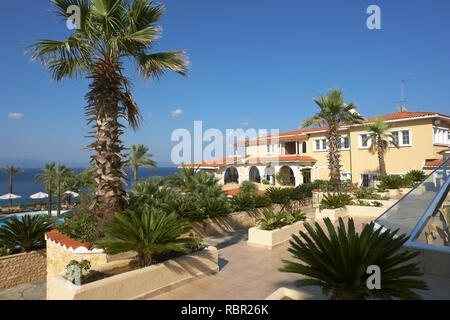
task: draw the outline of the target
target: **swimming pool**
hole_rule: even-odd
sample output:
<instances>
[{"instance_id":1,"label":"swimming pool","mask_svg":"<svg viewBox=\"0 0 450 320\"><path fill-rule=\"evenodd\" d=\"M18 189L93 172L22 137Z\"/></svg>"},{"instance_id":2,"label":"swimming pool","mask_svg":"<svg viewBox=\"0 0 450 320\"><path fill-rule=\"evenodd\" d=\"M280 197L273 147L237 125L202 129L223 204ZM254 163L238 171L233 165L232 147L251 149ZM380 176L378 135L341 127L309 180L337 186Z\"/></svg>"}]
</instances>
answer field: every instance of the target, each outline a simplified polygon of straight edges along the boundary
<instances>
[{"instance_id":1,"label":"swimming pool","mask_svg":"<svg viewBox=\"0 0 450 320\"><path fill-rule=\"evenodd\" d=\"M29 215L33 216L38 215L47 215L49 211L37 211L35 212L20 213L8 216L9 217L0 218L0 227L4 225L5 224L4 222L9 220L15 216L21 221L24 215ZM65 211L61 211L60 217L61 218L55 221L55 225L59 225L63 223L64 221L64 217L65 217L72 214L73 210L67 210ZM57 212L56 211L52 211L52 216L57 216Z\"/></svg>"}]
</instances>

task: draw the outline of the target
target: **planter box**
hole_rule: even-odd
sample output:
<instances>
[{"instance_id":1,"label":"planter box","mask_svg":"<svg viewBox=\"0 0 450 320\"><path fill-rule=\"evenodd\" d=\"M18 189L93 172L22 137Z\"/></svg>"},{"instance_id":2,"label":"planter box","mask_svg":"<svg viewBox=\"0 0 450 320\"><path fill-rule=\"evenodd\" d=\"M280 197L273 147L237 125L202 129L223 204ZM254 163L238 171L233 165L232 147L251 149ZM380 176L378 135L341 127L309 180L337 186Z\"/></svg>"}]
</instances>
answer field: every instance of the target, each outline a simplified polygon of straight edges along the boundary
<instances>
[{"instance_id":1,"label":"planter box","mask_svg":"<svg viewBox=\"0 0 450 320\"><path fill-rule=\"evenodd\" d=\"M191 224L193 228L191 231L200 237L207 237L212 236L219 235L224 233L233 232L240 229L253 227L257 224L257 220L263 217L262 211L266 209L273 210L277 212L283 207L279 204L274 204L270 207L266 208L258 208L246 211L232 213L227 216L219 218L209 218L201 222L195 222Z\"/></svg>"},{"instance_id":2,"label":"planter box","mask_svg":"<svg viewBox=\"0 0 450 320\"><path fill-rule=\"evenodd\" d=\"M219 270L218 263L218 253L216 247L208 247L203 250L190 255L183 256L172 259L159 264L127 272L86 284L80 286L73 284L61 275L54 276L47 280L48 284L47 300L128 300L161 293L169 290L197 277L217 272ZM104 265L93 270L108 269L109 265ZM111 264L122 263L118 261Z\"/></svg>"},{"instance_id":3,"label":"planter box","mask_svg":"<svg viewBox=\"0 0 450 320\"><path fill-rule=\"evenodd\" d=\"M292 235L298 233L299 230L303 228L303 221L299 221L291 225L285 226L279 229L271 230L262 230L258 227L254 227L249 229L248 234L248 238L247 245L261 248L272 249L276 246L291 239Z\"/></svg>"},{"instance_id":4,"label":"planter box","mask_svg":"<svg viewBox=\"0 0 450 320\"><path fill-rule=\"evenodd\" d=\"M388 196L391 198L395 197L399 197L401 194L401 193L400 189L388 189Z\"/></svg>"},{"instance_id":5,"label":"planter box","mask_svg":"<svg viewBox=\"0 0 450 320\"><path fill-rule=\"evenodd\" d=\"M369 217L376 218L386 211L387 208L383 206L384 207L379 207L359 206L346 206L349 217Z\"/></svg>"},{"instance_id":6,"label":"planter box","mask_svg":"<svg viewBox=\"0 0 450 320\"><path fill-rule=\"evenodd\" d=\"M400 188L400 189L402 196L407 194L412 188Z\"/></svg>"},{"instance_id":7,"label":"planter box","mask_svg":"<svg viewBox=\"0 0 450 320\"><path fill-rule=\"evenodd\" d=\"M321 210L318 208L316 209L315 220L326 218L328 217L333 222L337 221L340 217L347 217L348 213L346 207L342 208L334 209L325 209Z\"/></svg>"}]
</instances>

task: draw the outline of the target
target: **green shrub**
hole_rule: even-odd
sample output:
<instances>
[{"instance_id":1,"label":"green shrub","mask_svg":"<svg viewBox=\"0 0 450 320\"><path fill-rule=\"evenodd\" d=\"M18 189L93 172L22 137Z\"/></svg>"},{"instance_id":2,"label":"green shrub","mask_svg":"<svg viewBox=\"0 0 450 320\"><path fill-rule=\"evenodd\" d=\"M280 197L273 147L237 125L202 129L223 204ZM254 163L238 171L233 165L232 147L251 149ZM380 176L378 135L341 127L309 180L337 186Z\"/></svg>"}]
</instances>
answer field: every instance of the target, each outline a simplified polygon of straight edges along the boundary
<instances>
[{"instance_id":1,"label":"green shrub","mask_svg":"<svg viewBox=\"0 0 450 320\"><path fill-rule=\"evenodd\" d=\"M261 183L265 185L269 185L270 182L266 179L262 179L261 182Z\"/></svg>"},{"instance_id":2,"label":"green shrub","mask_svg":"<svg viewBox=\"0 0 450 320\"><path fill-rule=\"evenodd\" d=\"M97 230L97 226L98 222L92 213L88 211L75 213L70 219L57 227L60 232L76 240L83 242L93 243L101 234Z\"/></svg>"},{"instance_id":3,"label":"green shrub","mask_svg":"<svg viewBox=\"0 0 450 320\"><path fill-rule=\"evenodd\" d=\"M272 205L272 202L269 196L256 194L254 197L255 208L257 208L268 207Z\"/></svg>"},{"instance_id":4,"label":"green shrub","mask_svg":"<svg viewBox=\"0 0 450 320\"><path fill-rule=\"evenodd\" d=\"M0 257L9 255L10 253L11 255L11 249L4 247L0 242Z\"/></svg>"},{"instance_id":5,"label":"green shrub","mask_svg":"<svg viewBox=\"0 0 450 320\"><path fill-rule=\"evenodd\" d=\"M26 214L19 219L16 215L4 221L4 225L0 227L0 242L4 250L9 249L11 253L12 251L28 252L39 249L45 248L46 242L44 237L45 233L51 230L51 226L55 219L52 217L45 215L33 215Z\"/></svg>"},{"instance_id":6,"label":"green shrub","mask_svg":"<svg viewBox=\"0 0 450 320\"><path fill-rule=\"evenodd\" d=\"M225 197L213 198L208 197L206 198L197 199L197 205L199 209L205 215L203 216L213 218L226 216L233 211L232 210L229 203Z\"/></svg>"},{"instance_id":7,"label":"green shrub","mask_svg":"<svg viewBox=\"0 0 450 320\"><path fill-rule=\"evenodd\" d=\"M271 210L263 210L262 215L263 213L263 218L258 220L258 225L261 230L273 230L278 229L291 224L295 223L299 221L303 221L306 219L306 215L301 212L301 210L290 211L286 211L275 213Z\"/></svg>"},{"instance_id":8,"label":"green shrub","mask_svg":"<svg viewBox=\"0 0 450 320\"><path fill-rule=\"evenodd\" d=\"M272 203L277 204L283 204L290 200L291 195L294 189L292 188L287 188L271 187L266 190L266 195L270 198Z\"/></svg>"},{"instance_id":9,"label":"green shrub","mask_svg":"<svg viewBox=\"0 0 450 320\"><path fill-rule=\"evenodd\" d=\"M405 184L405 179L398 175L389 175L385 176L381 176L377 179L381 181L380 186L380 187L388 189L397 189L402 188Z\"/></svg>"},{"instance_id":10,"label":"green shrub","mask_svg":"<svg viewBox=\"0 0 450 320\"><path fill-rule=\"evenodd\" d=\"M306 183L298 186L292 191L291 198L293 200L303 200L307 198L311 198L312 196L312 191L313 189L317 189L317 186L313 183Z\"/></svg>"},{"instance_id":11,"label":"green shrub","mask_svg":"<svg viewBox=\"0 0 450 320\"><path fill-rule=\"evenodd\" d=\"M73 283L75 284L77 280L80 280L80 284L82 282L83 276L83 272L87 272L91 267L91 262L88 260L83 260L80 262L76 260L72 260L66 265L65 270L65 274L68 279Z\"/></svg>"},{"instance_id":12,"label":"green shrub","mask_svg":"<svg viewBox=\"0 0 450 320\"><path fill-rule=\"evenodd\" d=\"M191 227L187 220L181 218L175 213L166 214L165 212L152 208L146 208L141 212L136 212L129 210L124 214L116 214L113 220L105 223L107 237L96 242L97 246L104 249L107 254L114 254L131 251L137 252L137 259L139 267L145 267L151 265L159 255L165 253L173 251L186 253L188 250L185 244L193 244L193 239L189 237L180 237L190 231Z\"/></svg>"},{"instance_id":13,"label":"green shrub","mask_svg":"<svg viewBox=\"0 0 450 320\"><path fill-rule=\"evenodd\" d=\"M415 183L422 181L426 176L426 174L421 170L411 170L405 175L405 179L409 180Z\"/></svg>"},{"instance_id":14,"label":"green shrub","mask_svg":"<svg viewBox=\"0 0 450 320\"><path fill-rule=\"evenodd\" d=\"M409 238L405 235L397 235L398 230L393 231L389 229L381 233L381 227L377 231L373 222L366 225L361 233L356 233L353 219L349 218L347 230L341 217L339 219L339 225L336 229L329 218L325 218L325 231L317 222L314 227L305 222L306 232L300 231L299 236L293 235L293 240L290 241L291 246L289 250L294 258L298 259L300 263L287 260L282 260L284 267L278 270L284 272L300 274L303 278L296 282L296 286L319 286L325 295L331 295L331 299L344 299L353 300L370 298L375 299L420 299L420 295L411 289L427 290L428 288L425 282L415 277L422 276L418 263L413 260L421 253L417 252L403 251L403 245ZM381 289L370 290L367 285L368 279L372 275L366 271L373 265L378 266L381 272Z\"/></svg>"},{"instance_id":15,"label":"green shrub","mask_svg":"<svg viewBox=\"0 0 450 320\"><path fill-rule=\"evenodd\" d=\"M210 217L214 217L225 216L231 212L230 204L216 178L212 174L190 168L184 168L179 171L181 172L165 178L155 177L138 182L128 193L130 198L129 205L129 209L135 211L141 211L147 208L155 208L169 213L173 211L177 213L180 217L188 219L190 221L201 221Z\"/></svg>"},{"instance_id":16,"label":"green shrub","mask_svg":"<svg viewBox=\"0 0 450 320\"><path fill-rule=\"evenodd\" d=\"M384 204L378 201L372 201L372 206L377 207L382 207L383 205Z\"/></svg>"},{"instance_id":17,"label":"green shrub","mask_svg":"<svg viewBox=\"0 0 450 320\"><path fill-rule=\"evenodd\" d=\"M375 194L375 189L371 188L369 189L360 189L354 196L358 199L380 200L389 200L389 197L385 196L382 196L376 193Z\"/></svg>"},{"instance_id":18,"label":"green shrub","mask_svg":"<svg viewBox=\"0 0 450 320\"><path fill-rule=\"evenodd\" d=\"M347 194L327 194L329 195L324 195L324 196L319 206L320 210L327 209L335 209L345 207L346 205L350 205L352 203L351 198L351 196Z\"/></svg>"},{"instance_id":19,"label":"green shrub","mask_svg":"<svg viewBox=\"0 0 450 320\"><path fill-rule=\"evenodd\" d=\"M255 208L255 204L254 195L248 192L240 192L231 198L230 203L231 201L231 206L234 212L245 211L247 210L251 210Z\"/></svg>"},{"instance_id":20,"label":"green shrub","mask_svg":"<svg viewBox=\"0 0 450 320\"><path fill-rule=\"evenodd\" d=\"M241 192L248 193L256 193L258 189L257 185L253 182L248 180L241 183L240 188Z\"/></svg>"},{"instance_id":21,"label":"green shrub","mask_svg":"<svg viewBox=\"0 0 450 320\"><path fill-rule=\"evenodd\" d=\"M176 212L181 218L184 218L192 222L198 221L202 221L205 217L204 211L200 208L198 208L195 200L192 196L184 195L178 195L174 197L168 199L160 205L166 213Z\"/></svg>"},{"instance_id":22,"label":"green shrub","mask_svg":"<svg viewBox=\"0 0 450 320\"><path fill-rule=\"evenodd\" d=\"M370 205L372 204L367 201L363 201L365 200L358 199L354 204L354 205L359 206L372 206Z\"/></svg>"}]
</instances>

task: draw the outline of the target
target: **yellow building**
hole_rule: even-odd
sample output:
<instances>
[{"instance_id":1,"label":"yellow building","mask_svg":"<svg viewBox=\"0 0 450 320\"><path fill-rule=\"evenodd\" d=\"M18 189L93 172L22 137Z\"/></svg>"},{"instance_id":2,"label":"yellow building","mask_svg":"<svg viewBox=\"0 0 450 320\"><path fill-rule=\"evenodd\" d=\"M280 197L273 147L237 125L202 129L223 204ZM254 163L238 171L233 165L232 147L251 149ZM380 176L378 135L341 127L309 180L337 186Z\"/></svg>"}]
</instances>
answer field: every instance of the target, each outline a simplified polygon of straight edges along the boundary
<instances>
[{"instance_id":1,"label":"yellow building","mask_svg":"<svg viewBox=\"0 0 450 320\"><path fill-rule=\"evenodd\" d=\"M185 167L196 167L214 173L224 183L232 182L239 183L248 180L259 182L266 180L272 184L276 184L276 175L280 172L289 177L291 184L296 185L318 179L329 179L328 154L328 142L326 138L326 127L318 128L297 130L283 133L275 136L260 137L254 140L241 142L237 146L245 146L245 155L181 165ZM397 174L402 175L412 169L423 170L428 173L442 162L442 154L450 147L450 116L432 112L418 112L402 111L381 116L384 120L392 125L390 132L394 135L400 149L390 146L385 155L386 169L388 174ZM370 141L364 144L364 139L368 132L366 127L374 118L364 120L362 124L350 125L341 125L338 130L341 137L341 176L342 180L349 179L363 187L371 186L374 177L379 171L378 156L369 151Z\"/></svg>"}]
</instances>

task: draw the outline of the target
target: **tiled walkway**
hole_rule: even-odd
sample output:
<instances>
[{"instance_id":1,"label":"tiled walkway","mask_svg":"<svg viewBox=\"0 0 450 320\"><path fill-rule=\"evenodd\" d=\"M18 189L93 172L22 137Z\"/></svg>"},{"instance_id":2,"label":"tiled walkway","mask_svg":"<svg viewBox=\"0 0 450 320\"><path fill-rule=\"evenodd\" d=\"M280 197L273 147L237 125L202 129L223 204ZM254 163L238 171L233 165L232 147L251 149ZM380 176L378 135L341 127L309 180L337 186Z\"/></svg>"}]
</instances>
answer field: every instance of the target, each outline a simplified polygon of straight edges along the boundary
<instances>
[{"instance_id":1,"label":"tiled walkway","mask_svg":"<svg viewBox=\"0 0 450 320\"><path fill-rule=\"evenodd\" d=\"M281 287L288 287L295 288L295 281L300 279L300 275L281 272L277 270L283 266L282 259L292 260L290 253L287 250L290 242L286 242L272 250L248 247L245 241L219 250L219 263L220 271L215 275L196 280L150 299L173 300L182 300L186 299L199 300L211 299L220 300L258 300L265 299L276 290ZM368 219L355 219L355 227L360 230L363 223L368 222ZM317 292L315 289L307 288L306 291Z\"/></svg>"},{"instance_id":2,"label":"tiled walkway","mask_svg":"<svg viewBox=\"0 0 450 320\"><path fill-rule=\"evenodd\" d=\"M280 272L277 269L283 266L281 259L293 260L287 250L289 246L288 242L272 250L248 247L244 241L219 250L219 263L220 271L214 275L195 280L165 293L149 298L153 300L254 300L265 299L276 290L281 287L295 288L295 281L300 279L300 275ZM450 279L430 276L422 277L428 284L431 290L426 292L420 291L424 299L450 299ZM363 223L367 223L371 219L355 218L355 227L359 233L362 228ZM304 287L303 290L319 297L320 290L316 288Z\"/></svg>"}]
</instances>

